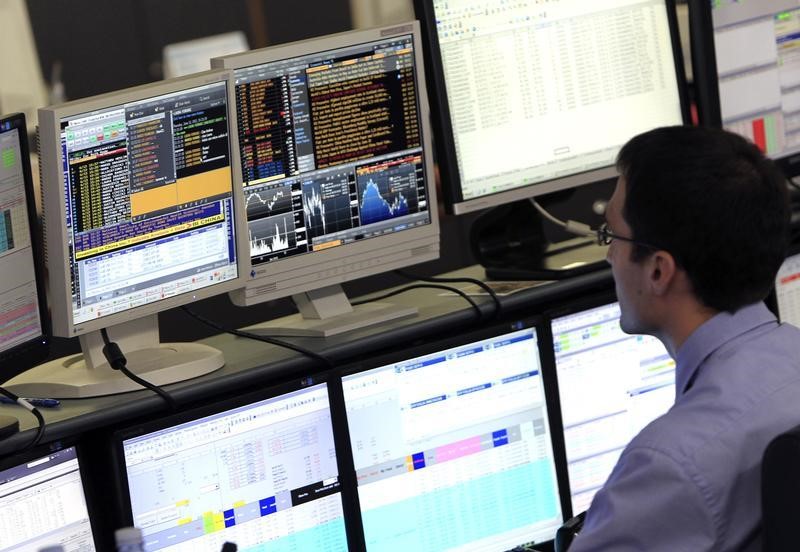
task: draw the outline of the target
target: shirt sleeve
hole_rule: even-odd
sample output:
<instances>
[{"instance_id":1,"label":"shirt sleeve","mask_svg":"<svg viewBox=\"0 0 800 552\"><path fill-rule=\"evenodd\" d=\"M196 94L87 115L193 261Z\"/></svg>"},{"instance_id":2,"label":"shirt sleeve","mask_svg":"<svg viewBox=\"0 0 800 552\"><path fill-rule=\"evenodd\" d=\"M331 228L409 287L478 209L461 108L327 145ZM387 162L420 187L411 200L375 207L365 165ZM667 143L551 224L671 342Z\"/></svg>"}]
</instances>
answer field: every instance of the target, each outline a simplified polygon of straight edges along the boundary
<instances>
[{"instance_id":1,"label":"shirt sleeve","mask_svg":"<svg viewBox=\"0 0 800 552\"><path fill-rule=\"evenodd\" d=\"M570 547L569 552L602 551L666 551L685 550L700 551L713 550L717 532L715 524L702 488L676 461L660 452L649 448L636 448L625 451L605 485L595 496L586 517L583 528Z\"/></svg>"}]
</instances>

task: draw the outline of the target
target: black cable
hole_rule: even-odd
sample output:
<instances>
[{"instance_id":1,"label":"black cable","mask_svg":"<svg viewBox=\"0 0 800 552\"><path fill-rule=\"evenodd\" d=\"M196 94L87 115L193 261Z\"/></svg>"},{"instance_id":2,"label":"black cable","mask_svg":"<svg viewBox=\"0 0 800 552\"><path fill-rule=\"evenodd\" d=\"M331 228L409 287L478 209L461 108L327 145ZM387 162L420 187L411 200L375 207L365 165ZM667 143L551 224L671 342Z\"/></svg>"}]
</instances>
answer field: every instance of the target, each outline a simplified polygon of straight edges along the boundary
<instances>
[{"instance_id":1,"label":"black cable","mask_svg":"<svg viewBox=\"0 0 800 552\"><path fill-rule=\"evenodd\" d=\"M352 306L356 306L382 300L411 290L427 288L434 289L440 289L455 293L465 299L473 308L476 312L479 318L482 318L483 314L478 304L462 290L449 286L425 283L423 284L413 284L387 293L383 295L359 301L355 301L351 302Z\"/></svg>"},{"instance_id":2,"label":"black cable","mask_svg":"<svg viewBox=\"0 0 800 552\"><path fill-rule=\"evenodd\" d=\"M228 328L201 315L193 311L186 306L182 306L182 310L200 322L218 331L249 339L255 340L292 350L307 356L319 362L329 369L334 367L333 362L326 357L316 352L301 346L269 336L264 336L246 331Z\"/></svg>"},{"instance_id":3,"label":"black cable","mask_svg":"<svg viewBox=\"0 0 800 552\"><path fill-rule=\"evenodd\" d=\"M104 343L103 354L113 369L118 370L131 380L143 387L150 390L160 396L167 404L172 411L177 411L178 407L174 398L162 388L154 384L143 379L132 372L127 367L127 361L125 357L117 343L110 340L106 328L100 329Z\"/></svg>"},{"instance_id":4,"label":"black cable","mask_svg":"<svg viewBox=\"0 0 800 552\"><path fill-rule=\"evenodd\" d=\"M402 270L395 270L395 273L409 280L417 280L425 282L440 283L469 283L479 287L487 293L495 304L495 309L494 316L499 317L502 311L502 305L500 299L494 290L486 283L476 278L464 277L455 278L435 277L424 277L411 274Z\"/></svg>"},{"instance_id":5,"label":"black cable","mask_svg":"<svg viewBox=\"0 0 800 552\"><path fill-rule=\"evenodd\" d=\"M43 437L46 424L43 416L39 410L24 399L21 398L4 388L0 386L0 393L16 403L30 411L37 419L38 423L38 426L36 434L31 442L18 452L24 452L37 446Z\"/></svg>"}]
</instances>

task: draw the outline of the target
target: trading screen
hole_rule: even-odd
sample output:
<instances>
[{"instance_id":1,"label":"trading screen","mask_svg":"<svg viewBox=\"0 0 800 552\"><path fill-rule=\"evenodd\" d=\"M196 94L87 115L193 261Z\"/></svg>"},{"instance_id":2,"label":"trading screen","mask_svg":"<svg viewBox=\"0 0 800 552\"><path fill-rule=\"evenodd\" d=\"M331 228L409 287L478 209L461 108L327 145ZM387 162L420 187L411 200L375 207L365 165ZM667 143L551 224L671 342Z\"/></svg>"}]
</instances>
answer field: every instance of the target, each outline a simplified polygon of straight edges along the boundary
<instances>
[{"instance_id":1,"label":"trading screen","mask_svg":"<svg viewBox=\"0 0 800 552\"><path fill-rule=\"evenodd\" d=\"M520 545L552 539L562 519L535 329L526 329L343 377L343 388L367 549L371 551L392 550L508 550Z\"/></svg>"},{"instance_id":2,"label":"trading screen","mask_svg":"<svg viewBox=\"0 0 800 552\"><path fill-rule=\"evenodd\" d=\"M27 552L54 545L61 545L65 552L89 552L95 550L94 542L75 447L70 447L37 459L0 471L0 549L6 552Z\"/></svg>"},{"instance_id":3,"label":"trading screen","mask_svg":"<svg viewBox=\"0 0 800 552\"><path fill-rule=\"evenodd\" d=\"M757 2L740 2L729 0L712 1L713 12L714 38L719 85L721 114L724 127L748 138L759 146L761 150L773 157L781 157L800 151L800 10L796 0L761 0Z\"/></svg>"},{"instance_id":4,"label":"trading screen","mask_svg":"<svg viewBox=\"0 0 800 552\"><path fill-rule=\"evenodd\" d=\"M237 277L231 165L228 126L227 83L220 82L63 119L61 123L66 203L74 323L79 323L185 293Z\"/></svg>"},{"instance_id":5,"label":"trading screen","mask_svg":"<svg viewBox=\"0 0 800 552\"><path fill-rule=\"evenodd\" d=\"M0 353L43 334L35 278L34 263L24 182L23 163L30 162L22 157L21 138L18 128L0 128L0 275Z\"/></svg>"},{"instance_id":6,"label":"trading screen","mask_svg":"<svg viewBox=\"0 0 800 552\"><path fill-rule=\"evenodd\" d=\"M327 387L322 384L129 439L123 442L129 492L134 525L144 531L146 550L199 551L218 552L226 541L236 543L240 550L290 551L295 550L345 551L347 546Z\"/></svg>"},{"instance_id":7,"label":"trading screen","mask_svg":"<svg viewBox=\"0 0 800 552\"><path fill-rule=\"evenodd\" d=\"M800 327L800 255L796 254L788 257L782 265L777 274L775 284L775 291L777 302L777 307L780 320Z\"/></svg>"},{"instance_id":8,"label":"trading screen","mask_svg":"<svg viewBox=\"0 0 800 552\"><path fill-rule=\"evenodd\" d=\"M630 137L655 127L683 123L666 3L662 0L607 0L588 2L580 0L434 0L433 4L455 148L461 181L461 195L465 200L603 167L613 166L617 151Z\"/></svg>"},{"instance_id":9,"label":"trading screen","mask_svg":"<svg viewBox=\"0 0 800 552\"><path fill-rule=\"evenodd\" d=\"M661 343L654 337L624 334L619 325L620 310L617 302L555 319L552 323L552 330L573 514L587 510L596 492L606 481L625 446L645 426L670 408L675 398L675 364Z\"/></svg>"},{"instance_id":10,"label":"trading screen","mask_svg":"<svg viewBox=\"0 0 800 552\"><path fill-rule=\"evenodd\" d=\"M247 67L235 70L238 125L252 262L256 264L294 255L321 250L430 223L424 168L414 45L411 35Z\"/></svg>"}]
</instances>

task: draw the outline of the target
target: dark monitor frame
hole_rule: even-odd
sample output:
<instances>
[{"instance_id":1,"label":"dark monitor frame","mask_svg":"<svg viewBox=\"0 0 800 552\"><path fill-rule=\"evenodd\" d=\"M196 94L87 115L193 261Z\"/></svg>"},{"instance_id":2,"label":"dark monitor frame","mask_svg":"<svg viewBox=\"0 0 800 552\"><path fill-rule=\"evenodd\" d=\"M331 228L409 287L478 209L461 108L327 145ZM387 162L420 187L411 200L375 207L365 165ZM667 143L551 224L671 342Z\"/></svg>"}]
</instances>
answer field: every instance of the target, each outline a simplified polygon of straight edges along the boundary
<instances>
[{"instance_id":1,"label":"dark monitor frame","mask_svg":"<svg viewBox=\"0 0 800 552\"><path fill-rule=\"evenodd\" d=\"M348 483L352 492L352 499L349 505L352 509L350 513L356 521L354 525L361 540L359 550L366 549L353 455L350 445L350 438L343 389L342 378L380 367L474 342L529 328L535 329L539 347L541 361L544 320L539 314L510 319L500 323L463 333L455 337L439 338L417 343L406 349L392 352L351 363L335 371L334 384L331 389L331 396L335 402L334 419L334 434L336 441L347 444L340 457L345 469L340 474L342 481ZM549 427L556 471L556 481L563 520L568 520L567 509L570 505L570 496L567 490L567 472L566 457L562 439L553 439L553 432L562 426L557 394L550 392L547 382L556 376L545 372L552 369L542 364L541 369ZM553 423L556 417L560 417L557 424ZM544 550L549 549L546 543Z\"/></svg>"},{"instance_id":2,"label":"dark monitor frame","mask_svg":"<svg viewBox=\"0 0 800 552\"><path fill-rule=\"evenodd\" d=\"M440 172L442 187L442 194L447 212L451 214L456 213L457 205L486 199L494 205L513 203L515 199L494 199L492 197L507 192L502 192L464 201L461 189L461 176L459 171L451 116L440 47L436 27L436 18L433 6L433 0L413 0L415 14L420 21L424 46L424 58L427 69L426 77L428 93L431 105L432 125L435 140L434 151ZM682 117L685 125L691 121L689 106L687 82L678 28L676 4L675 0L665 0ZM567 184L545 192L540 190L543 185L557 181L562 178L526 184L511 190L521 193L527 192L528 197L559 192L598 182L616 176L616 169L611 166L598 168L582 173L575 173L564 178L569 179L577 175L587 181L576 184ZM694 71L702 70L702 61L700 68Z\"/></svg>"},{"instance_id":3,"label":"dark monitor frame","mask_svg":"<svg viewBox=\"0 0 800 552\"><path fill-rule=\"evenodd\" d=\"M350 514L355 487L344 478L346 466L342 460L343 456L349 449L349 444L340 440L337 434L337 402L335 396L336 385L332 382L331 371L326 371L286 381L251 392L189 409L158 419L149 419L117 430L109 437L114 478L113 482L117 523L120 527L133 525L133 518L123 444L125 440L240 407L320 384L327 385L339 477L347 543L350 550L358 550L359 534Z\"/></svg>"},{"instance_id":4,"label":"dark monitor frame","mask_svg":"<svg viewBox=\"0 0 800 552\"><path fill-rule=\"evenodd\" d=\"M101 495L97 493L97 482L93 481L94 474L88 465L89 455L85 449L85 444L76 438L70 438L41 445L25 451L13 453L0 459L0 471L1 471L28 463L71 447L75 447L83 490L95 548L97 550L101 550L102 533L108 528L98 521L102 516L104 508Z\"/></svg>"},{"instance_id":5,"label":"dark monitor frame","mask_svg":"<svg viewBox=\"0 0 800 552\"><path fill-rule=\"evenodd\" d=\"M569 479L564 432L554 348L551 322L555 318L606 305L617 301L616 293L613 288L588 295L581 295L570 299L558 306L546 311L540 341L550 343L550 347L540 347L540 356L546 392L553 398L554 412L548 412L551 416L551 429L553 433L554 450L558 450L561 455L557 460L564 473L563 492L566 496L564 510L565 520L581 513L572 511L571 490Z\"/></svg>"},{"instance_id":6,"label":"dark monitor frame","mask_svg":"<svg viewBox=\"0 0 800 552\"><path fill-rule=\"evenodd\" d=\"M24 114L19 113L0 118L0 133L14 129L18 130L23 175L34 268L38 303L42 334L0 353L0 385L31 367L40 363L48 357L50 340L52 335L46 295L43 241L35 201L35 187L32 176L26 121Z\"/></svg>"}]
</instances>

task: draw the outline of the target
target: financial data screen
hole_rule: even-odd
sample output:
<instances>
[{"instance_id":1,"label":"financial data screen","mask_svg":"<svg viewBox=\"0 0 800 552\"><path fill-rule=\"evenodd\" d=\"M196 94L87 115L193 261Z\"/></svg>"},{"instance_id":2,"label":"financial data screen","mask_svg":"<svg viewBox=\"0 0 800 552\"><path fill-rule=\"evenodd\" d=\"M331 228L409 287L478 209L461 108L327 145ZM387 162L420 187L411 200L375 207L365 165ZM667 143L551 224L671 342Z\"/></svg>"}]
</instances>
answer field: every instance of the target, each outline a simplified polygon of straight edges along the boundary
<instances>
[{"instance_id":1,"label":"financial data screen","mask_svg":"<svg viewBox=\"0 0 800 552\"><path fill-rule=\"evenodd\" d=\"M20 130L0 122L0 276L0 343L0 352L4 351L43 335L35 276L33 251L31 244L31 230L28 216L27 201L33 198L27 198L24 182L23 164L30 161L22 158Z\"/></svg>"},{"instance_id":2,"label":"financial data screen","mask_svg":"<svg viewBox=\"0 0 800 552\"><path fill-rule=\"evenodd\" d=\"M796 0L760 0L756 2L743 2L731 0L712 1L715 49L719 84L720 103L723 126L727 129L747 137L773 158L783 157L800 151L800 8Z\"/></svg>"},{"instance_id":3,"label":"financial data screen","mask_svg":"<svg viewBox=\"0 0 800 552\"><path fill-rule=\"evenodd\" d=\"M69 255L72 284L73 319L76 324L237 278L232 176L228 125L227 82L220 82L66 118L61 121Z\"/></svg>"},{"instance_id":4,"label":"financial data screen","mask_svg":"<svg viewBox=\"0 0 800 552\"><path fill-rule=\"evenodd\" d=\"M523 186L613 165L619 148L633 135L662 125L683 124L679 92L665 1L661 0L514 0L433 0L433 4L463 197L464 201Z\"/></svg>"},{"instance_id":5,"label":"financial data screen","mask_svg":"<svg viewBox=\"0 0 800 552\"><path fill-rule=\"evenodd\" d=\"M619 325L620 312L618 303L613 303L552 320L552 330L573 513L577 514L588 509L595 494L606 481L625 446L644 427L671 407L675 397L675 364L661 343L654 337L624 334Z\"/></svg>"},{"instance_id":6,"label":"financial data screen","mask_svg":"<svg viewBox=\"0 0 800 552\"><path fill-rule=\"evenodd\" d=\"M367 549L371 552L387 550L507 550L523 544L553 539L562 519L535 329L526 329L343 377L343 388Z\"/></svg>"},{"instance_id":7,"label":"financial data screen","mask_svg":"<svg viewBox=\"0 0 800 552\"><path fill-rule=\"evenodd\" d=\"M241 68L235 71L238 124L252 263L257 264L291 256L330 248L431 223L424 166L414 42L410 35Z\"/></svg>"},{"instance_id":8,"label":"financial data screen","mask_svg":"<svg viewBox=\"0 0 800 552\"><path fill-rule=\"evenodd\" d=\"M782 322L786 322L794 325L800 327L800 254L796 254L788 257L782 265L776 277L775 286L775 291L779 318Z\"/></svg>"},{"instance_id":9,"label":"financial data screen","mask_svg":"<svg viewBox=\"0 0 800 552\"><path fill-rule=\"evenodd\" d=\"M61 545L65 552L93 552L95 548L75 447L71 447L37 459L0 471L0 549L6 552L25 552L38 550L46 546Z\"/></svg>"},{"instance_id":10,"label":"financial data screen","mask_svg":"<svg viewBox=\"0 0 800 552\"><path fill-rule=\"evenodd\" d=\"M295 550L345 551L347 546L327 387L323 384L125 440L123 446L134 525L144 531L146 550L201 551L218 552L226 541L237 544L240 550L288 551Z\"/></svg>"}]
</instances>

